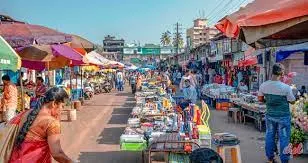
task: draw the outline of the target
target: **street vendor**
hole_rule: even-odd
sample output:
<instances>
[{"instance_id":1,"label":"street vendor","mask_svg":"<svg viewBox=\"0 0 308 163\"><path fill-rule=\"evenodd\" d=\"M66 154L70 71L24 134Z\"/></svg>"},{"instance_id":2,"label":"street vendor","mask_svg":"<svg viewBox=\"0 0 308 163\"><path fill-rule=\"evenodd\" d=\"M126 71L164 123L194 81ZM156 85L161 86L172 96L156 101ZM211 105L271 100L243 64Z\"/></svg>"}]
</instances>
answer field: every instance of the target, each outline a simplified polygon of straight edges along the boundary
<instances>
[{"instance_id":1,"label":"street vendor","mask_svg":"<svg viewBox=\"0 0 308 163\"><path fill-rule=\"evenodd\" d=\"M275 154L274 156L276 146L275 142L276 134L278 134L280 150L280 158L282 163L287 163L289 159L289 154L285 153L283 149L287 148L290 142L291 130L291 115L289 105L289 103L294 103L295 99L290 86L280 81L281 78L284 74L284 66L280 64L275 64L272 69L272 79L265 82L261 84L259 91L259 101L266 103L266 128L265 149L266 155L268 159L268 162L277 162L274 160Z\"/></svg>"},{"instance_id":2,"label":"street vendor","mask_svg":"<svg viewBox=\"0 0 308 163\"><path fill-rule=\"evenodd\" d=\"M47 89L46 85L44 83L44 79L41 77L37 77L36 80L37 82L35 92L36 98L40 98L41 97L46 93Z\"/></svg>"},{"instance_id":3,"label":"street vendor","mask_svg":"<svg viewBox=\"0 0 308 163\"><path fill-rule=\"evenodd\" d=\"M15 116L17 107L18 99L18 93L17 88L11 81L9 76L8 75L4 75L2 78L2 79L4 86L3 96L1 100L0 110L3 114L4 121L8 122Z\"/></svg>"},{"instance_id":4,"label":"street vendor","mask_svg":"<svg viewBox=\"0 0 308 163\"><path fill-rule=\"evenodd\" d=\"M239 84L237 88L238 93L248 93L248 87L245 83L244 80L241 80L240 82L240 86Z\"/></svg>"}]
</instances>

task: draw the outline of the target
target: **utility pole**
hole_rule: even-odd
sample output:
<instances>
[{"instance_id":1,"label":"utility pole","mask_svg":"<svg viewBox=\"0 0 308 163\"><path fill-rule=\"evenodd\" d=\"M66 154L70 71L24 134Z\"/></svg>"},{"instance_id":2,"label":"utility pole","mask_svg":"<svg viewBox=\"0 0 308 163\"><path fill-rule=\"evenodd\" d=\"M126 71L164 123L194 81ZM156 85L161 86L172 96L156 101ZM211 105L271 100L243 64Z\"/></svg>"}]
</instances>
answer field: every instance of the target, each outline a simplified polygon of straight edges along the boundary
<instances>
[{"instance_id":1,"label":"utility pole","mask_svg":"<svg viewBox=\"0 0 308 163\"><path fill-rule=\"evenodd\" d=\"M182 25L177 22L175 25L175 31L174 36L175 34L174 40L175 38L174 42L175 40L176 53L178 56L179 52L179 40L182 33L179 31L181 31L181 27Z\"/></svg>"}]
</instances>

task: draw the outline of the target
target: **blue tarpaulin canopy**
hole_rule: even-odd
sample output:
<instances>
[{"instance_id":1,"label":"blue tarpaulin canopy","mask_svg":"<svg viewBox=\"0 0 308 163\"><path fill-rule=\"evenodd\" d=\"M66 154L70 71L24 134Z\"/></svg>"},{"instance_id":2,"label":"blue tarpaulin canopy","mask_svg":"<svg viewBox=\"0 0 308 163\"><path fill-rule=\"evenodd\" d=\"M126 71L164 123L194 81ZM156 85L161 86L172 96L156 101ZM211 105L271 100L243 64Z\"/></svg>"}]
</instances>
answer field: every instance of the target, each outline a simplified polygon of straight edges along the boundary
<instances>
[{"instance_id":1,"label":"blue tarpaulin canopy","mask_svg":"<svg viewBox=\"0 0 308 163\"><path fill-rule=\"evenodd\" d=\"M292 54L298 52L308 52L308 42L304 43L292 45L279 47L276 52L276 62L280 62L287 58Z\"/></svg>"}]
</instances>

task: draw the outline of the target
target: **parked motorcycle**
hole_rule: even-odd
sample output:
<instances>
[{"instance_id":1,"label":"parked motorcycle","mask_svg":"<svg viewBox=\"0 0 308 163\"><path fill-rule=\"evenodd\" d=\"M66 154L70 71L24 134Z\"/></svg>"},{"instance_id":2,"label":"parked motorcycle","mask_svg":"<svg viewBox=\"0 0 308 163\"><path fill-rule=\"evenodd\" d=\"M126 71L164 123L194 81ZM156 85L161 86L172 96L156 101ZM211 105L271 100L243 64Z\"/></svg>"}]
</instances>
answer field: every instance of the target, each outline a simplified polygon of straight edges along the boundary
<instances>
[{"instance_id":1,"label":"parked motorcycle","mask_svg":"<svg viewBox=\"0 0 308 163\"><path fill-rule=\"evenodd\" d=\"M87 86L89 87L85 87L84 92L84 96L85 100L89 100L93 97L94 93L93 89L91 88L93 87Z\"/></svg>"}]
</instances>

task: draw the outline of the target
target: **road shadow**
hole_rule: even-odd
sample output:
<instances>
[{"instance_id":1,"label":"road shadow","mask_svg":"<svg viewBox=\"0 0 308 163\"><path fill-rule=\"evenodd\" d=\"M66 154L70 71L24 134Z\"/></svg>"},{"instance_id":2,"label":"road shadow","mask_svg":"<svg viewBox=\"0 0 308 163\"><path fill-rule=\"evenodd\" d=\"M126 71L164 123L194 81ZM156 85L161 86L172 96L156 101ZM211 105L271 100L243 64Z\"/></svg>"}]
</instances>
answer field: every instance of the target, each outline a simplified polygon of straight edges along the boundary
<instances>
[{"instance_id":1,"label":"road shadow","mask_svg":"<svg viewBox=\"0 0 308 163\"><path fill-rule=\"evenodd\" d=\"M141 163L142 161L142 156L141 152L133 152L115 151L112 151L108 152L81 152L79 158L80 163Z\"/></svg>"},{"instance_id":2,"label":"road shadow","mask_svg":"<svg viewBox=\"0 0 308 163\"><path fill-rule=\"evenodd\" d=\"M122 105L122 107L127 107L132 108L136 106L136 102L134 101L132 102L127 102Z\"/></svg>"},{"instance_id":3,"label":"road shadow","mask_svg":"<svg viewBox=\"0 0 308 163\"><path fill-rule=\"evenodd\" d=\"M127 121L129 117L128 113L127 115L123 114L113 114L111 118L108 123L109 124L127 124Z\"/></svg>"},{"instance_id":4,"label":"road shadow","mask_svg":"<svg viewBox=\"0 0 308 163\"><path fill-rule=\"evenodd\" d=\"M125 92L122 92L118 93L114 96L120 96L133 97L133 94L131 93Z\"/></svg>"},{"instance_id":5,"label":"road shadow","mask_svg":"<svg viewBox=\"0 0 308 163\"><path fill-rule=\"evenodd\" d=\"M132 108L126 108L122 107L124 108L114 108L112 114L123 114L128 115L132 112Z\"/></svg>"},{"instance_id":6,"label":"road shadow","mask_svg":"<svg viewBox=\"0 0 308 163\"><path fill-rule=\"evenodd\" d=\"M135 98L133 97L128 97L126 100L126 101L131 102L131 101L135 101Z\"/></svg>"},{"instance_id":7,"label":"road shadow","mask_svg":"<svg viewBox=\"0 0 308 163\"><path fill-rule=\"evenodd\" d=\"M120 140L119 139L123 132L124 132L125 128L126 127L115 127L113 128L105 128L102 132L99 137L101 138L96 141L100 144L120 144Z\"/></svg>"}]
</instances>

